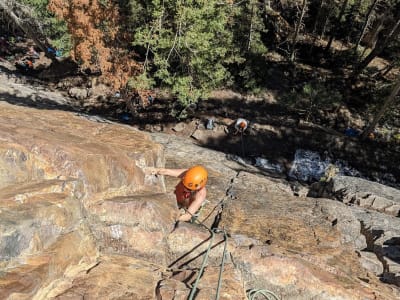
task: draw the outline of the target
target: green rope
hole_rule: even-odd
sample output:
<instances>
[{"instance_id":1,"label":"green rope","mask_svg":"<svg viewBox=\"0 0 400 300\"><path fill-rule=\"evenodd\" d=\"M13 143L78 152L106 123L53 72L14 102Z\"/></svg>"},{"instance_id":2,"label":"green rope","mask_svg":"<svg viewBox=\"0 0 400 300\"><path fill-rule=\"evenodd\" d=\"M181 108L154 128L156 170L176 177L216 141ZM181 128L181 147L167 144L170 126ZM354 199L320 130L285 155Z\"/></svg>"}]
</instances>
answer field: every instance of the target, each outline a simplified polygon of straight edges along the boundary
<instances>
[{"instance_id":1,"label":"green rope","mask_svg":"<svg viewBox=\"0 0 400 300\"><path fill-rule=\"evenodd\" d=\"M199 282L205 267L206 263L208 259L208 256L210 252L213 240L214 240L214 231L211 231L212 236L211 237L209 245L206 253L204 256L202 264L195 282L188 299L190 300L194 299L195 293Z\"/></svg>"},{"instance_id":2,"label":"green rope","mask_svg":"<svg viewBox=\"0 0 400 300\"><path fill-rule=\"evenodd\" d=\"M227 234L225 230L223 230L224 236L224 244L223 255L222 259L221 264L219 275L218 282L217 290L215 299L218 300L219 298L220 288L222 284L222 275L224 267L226 255L227 241Z\"/></svg>"},{"instance_id":3,"label":"green rope","mask_svg":"<svg viewBox=\"0 0 400 300\"><path fill-rule=\"evenodd\" d=\"M249 291L248 292L247 294L248 300L254 300L257 295L260 294L264 296L266 300L280 300L278 296L272 292L268 290L262 289L253 289Z\"/></svg>"},{"instance_id":4,"label":"green rope","mask_svg":"<svg viewBox=\"0 0 400 300\"><path fill-rule=\"evenodd\" d=\"M224 244L223 255L220 268L217 289L215 299L218 300L219 298L220 288L222 284L222 275L225 262L227 243L228 239L227 238L227 234L224 230L220 230L216 228L215 229L211 229L198 219L198 217L192 214L187 210L185 209L188 213L192 215L192 217L196 222L204 227L211 233L211 237L209 245L205 254L203 260L199 273L193 286L190 294L188 300L190 300L194 299L195 293L197 289L197 286L203 273L205 267L208 260L209 253L210 253L213 242L215 235L215 233L222 232L224 233Z\"/></svg>"},{"instance_id":5,"label":"green rope","mask_svg":"<svg viewBox=\"0 0 400 300\"><path fill-rule=\"evenodd\" d=\"M192 300L194 299L198 284L204 271L204 269L208 260L208 257L211 250L215 235L214 233L223 232L224 236L224 244L223 255L222 259L219 273L218 284L216 293L215 300L218 300L219 298L220 289L222 284L222 275L225 262L227 243L227 234L225 230L221 230L217 228L211 229L206 226L203 222L199 221L198 217L193 215L189 211L185 209L189 214L191 214L195 221L200 225L204 227L211 233L211 237L209 245L205 254L203 260L199 273L193 286L190 293L188 300ZM248 300L255 300L257 295L259 294L263 296L268 300L280 300L278 296L271 291L264 289L251 289L247 294Z\"/></svg>"},{"instance_id":6,"label":"green rope","mask_svg":"<svg viewBox=\"0 0 400 300\"><path fill-rule=\"evenodd\" d=\"M242 156L244 159L245 155L245 151L244 142L243 135L243 131L241 131L241 140L242 152Z\"/></svg>"}]
</instances>

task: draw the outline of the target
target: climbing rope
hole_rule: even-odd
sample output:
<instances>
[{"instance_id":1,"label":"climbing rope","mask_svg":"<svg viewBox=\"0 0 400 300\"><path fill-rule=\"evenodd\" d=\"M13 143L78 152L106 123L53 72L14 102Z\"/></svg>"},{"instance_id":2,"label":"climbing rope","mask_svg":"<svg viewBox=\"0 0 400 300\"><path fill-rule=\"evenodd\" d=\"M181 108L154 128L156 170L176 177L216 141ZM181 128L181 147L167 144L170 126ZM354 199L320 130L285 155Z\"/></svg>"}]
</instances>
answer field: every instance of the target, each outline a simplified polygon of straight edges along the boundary
<instances>
[{"instance_id":1,"label":"climbing rope","mask_svg":"<svg viewBox=\"0 0 400 300\"><path fill-rule=\"evenodd\" d=\"M211 250L214 239L216 233L222 232L224 235L224 245L223 254L220 267L218 281L217 289L215 299L218 300L219 298L220 289L222 284L222 275L225 262L227 243L228 240L226 231L215 228L211 229L198 219L198 217L192 214L186 209L187 214L188 212L196 222L200 225L204 227L210 232L211 236L209 244L206 252L203 258L202 264L201 266L195 282L191 290L188 300L193 300L195 296L198 284L201 278L208 260L209 254Z\"/></svg>"},{"instance_id":2,"label":"climbing rope","mask_svg":"<svg viewBox=\"0 0 400 300\"><path fill-rule=\"evenodd\" d=\"M225 230L223 230L224 236L224 244L223 255L222 259L221 264L218 281L217 291L216 294L216 298L214 299L218 300L219 298L220 288L222 284L222 275L224 267L226 255L227 241L227 234Z\"/></svg>"},{"instance_id":3,"label":"climbing rope","mask_svg":"<svg viewBox=\"0 0 400 300\"><path fill-rule=\"evenodd\" d=\"M247 294L248 300L254 300L257 295L260 294L264 296L266 300L280 300L278 296L272 292L268 290L262 289L253 289L247 292Z\"/></svg>"},{"instance_id":4,"label":"climbing rope","mask_svg":"<svg viewBox=\"0 0 400 300\"><path fill-rule=\"evenodd\" d=\"M208 246L207 250L203 258L202 264L199 271L198 275L189 295L188 300L193 300L195 296L198 284L201 278L208 260L209 255L211 250L215 235L215 233L223 233L224 237L224 247L222 257L221 264L219 272L217 289L216 291L215 300L219 300L219 296L222 283L222 275L224 267L226 255L227 241L227 231L216 228L211 229L198 219L198 217L189 212L186 208L185 211L191 215L195 222L207 229L211 234L210 242ZM268 300L281 300L274 293L268 290L264 289L252 289L247 292L247 296L248 300L255 300L257 295L262 295Z\"/></svg>"},{"instance_id":5,"label":"climbing rope","mask_svg":"<svg viewBox=\"0 0 400 300\"><path fill-rule=\"evenodd\" d=\"M194 299L195 294L197 289L197 286L203 273L204 269L206 265L211 248L215 235L214 236L214 231L211 231L212 236L211 237L210 242L205 255L204 256L202 264L195 282L193 286L190 294L188 299L190 300Z\"/></svg>"},{"instance_id":6,"label":"climbing rope","mask_svg":"<svg viewBox=\"0 0 400 300\"><path fill-rule=\"evenodd\" d=\"M241 140L242 152L242 156L244 159L245 155L244 140L243 137L243 131L241 131Z\"/></svg>"}]
</instances>

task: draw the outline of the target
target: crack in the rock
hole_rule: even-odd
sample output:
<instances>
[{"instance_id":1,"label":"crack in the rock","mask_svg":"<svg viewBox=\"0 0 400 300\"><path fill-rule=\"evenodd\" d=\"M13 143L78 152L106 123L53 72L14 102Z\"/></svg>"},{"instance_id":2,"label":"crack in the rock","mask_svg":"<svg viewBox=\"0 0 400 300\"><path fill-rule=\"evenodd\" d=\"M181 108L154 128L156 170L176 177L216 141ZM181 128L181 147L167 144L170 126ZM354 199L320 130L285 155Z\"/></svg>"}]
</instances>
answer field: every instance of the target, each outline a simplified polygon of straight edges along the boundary
<instances>
[{"instance_id":1,"label":"crack in the rock","mask_svg":"<svg viewBox=\"0 0 400 300\"><path fill-rule=\"evenodd\" d=\"M371 228L366 226L362 220L360 220L360 226L361 224L360 233L365 237L367 245L367 246L365 250L363 251L366 251L374 253L379 261L380 261L383 267L383 271L382 276L384 276L384 274L389 272L389 267L387 262L384 258L384 255L382 246L378 245L375 244L375 241L381 237L384 233L384 231L382 230L371 230Z\"/></svg>"},{"instance_id":2,"label":"crack in the rock","mask_svg":"<svg viewBox=\"0 0 400 300\"><path fill-rule=\"evenodd\" d=\"M365 199L367 199L371 196L373 195L370 193L366 193L365 195L360 198Z\"/></svg>"},{"instance_id":3,"label":"crack in the rock","mask_svg":"<svg viewBox=\"0 0 400 300\"><path fill-rule=\"evenodd\" d=\"M372 199L372 201L369 207L372 208L374 207L375 202L376 198Z\"/></svg>"},{"instance_id":4,"label":"crack in the rock","mask_svg":"<svg viewBox=\"0 0 400 300\"><path fill-rule=\"evenodd\" d=\"M217 213L211 226L211 229L219 228L218 227L222 219L222 215L224 208L224 204L227 199L234 199L236 198L233 192L232 191L235 179L239 177L240 171L235 174L237 175L232 178L231 177L230 183L227 188L225 194L224 198L216 205L219 205L220 207Z\"/></svg>"},{"instance_id":5,"label":"crack in the rock","mask_svg":"<svg viewBox=\"0 0 400 300\"><path fill-rule=\"evenodd\" d=\"M98 262L92 266L90 268L86 270L86 274L88 274L95 268L100 265L101 261Z\"/></svg>"}]
</instances>

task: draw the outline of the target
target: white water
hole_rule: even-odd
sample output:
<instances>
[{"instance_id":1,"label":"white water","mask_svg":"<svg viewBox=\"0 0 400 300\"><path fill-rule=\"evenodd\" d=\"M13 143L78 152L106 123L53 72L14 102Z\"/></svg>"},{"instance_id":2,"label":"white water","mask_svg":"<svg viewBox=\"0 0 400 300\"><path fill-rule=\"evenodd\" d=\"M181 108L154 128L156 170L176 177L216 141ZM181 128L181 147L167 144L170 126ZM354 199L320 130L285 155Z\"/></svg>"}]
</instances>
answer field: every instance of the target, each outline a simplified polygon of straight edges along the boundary
<instances>
[{"instance_id":1,"label":"white water","mask_svg":"<svg viewBox=\"0 0 400 300\"><path fill-rule=\"evenodd\" d=\"M291 168L288 175L290 177L302 181L317 181L321 179L329 165L335 165L338 171L337 175L344 175L358 177L362 177L359 171L351 167L347 161L341 160L334 160L327 156L323 159L318 153L308 150L300 149L296 150L294 160Z\"/></svg>"},{"instance_id":2,"label":"white water","mask_svg":"<svg viewBox=\"0 0 400 300\"><path fill-rule=\"evenodd\" d=\"M364 176L357 170L350 166L349 162L339 159L332 158L327 155L323 157L318 153L310 150L298 149L295 153L291 168L287 175L292 179L304 182L312 182L319 181L326 171L329 166L335 166L337 170L336 175L341 175L364 178L365 179L369 179ZM230 159L238 162L244 165L254 165L269 172L282 174L284 171L284 167L280 164L271 162L267 159L259 157L255 158L255 162L251 159L234 155L230 155ZM371 180L391 186L397 185L396 178L391 174L380 174L369 180Z\"/></svg>"},{"instance_id":3,"label":"white water","mask_svg":"<svg viewBox=\"0 0 400 300\"><path fill-rule=\"evenodd\" d=\"M266 159L257 157L256 159L255 166L265 169L269 171L279 173L283 173L284 170L282 166L277 163L272 163L270 162Z\"/></svg>"}]
</instances>

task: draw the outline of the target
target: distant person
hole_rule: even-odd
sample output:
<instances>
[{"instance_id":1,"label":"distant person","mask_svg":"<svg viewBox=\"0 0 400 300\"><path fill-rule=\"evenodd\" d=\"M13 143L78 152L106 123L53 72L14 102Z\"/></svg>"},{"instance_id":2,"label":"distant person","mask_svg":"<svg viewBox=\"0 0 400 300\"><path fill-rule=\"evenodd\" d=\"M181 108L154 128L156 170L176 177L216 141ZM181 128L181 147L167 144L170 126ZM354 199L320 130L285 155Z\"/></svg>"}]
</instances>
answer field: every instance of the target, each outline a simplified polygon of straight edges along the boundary
<instances>
[{"instance_id":1,"label":"distant person","mask_svg":"<svg viewBox=\"0 0 400 300\"><path fill-rule=\"evenodd\" d=\"M30 46L27 53L26 54L27 57L34 61L40 58L40 57L39 53L35 50L33 46Z\"/></svg>"},{"instance_id":2,"label":"distant person","mask_svg":"<svg viewBox=\"0 0 400 300\"><path fill-rule=\"evenodd\" d=\"M20 71L23 73L29 74L30 72L31 74L34 69L34 68L32 60L31 60L27 58L23 58L23 59L16 62L15 63L15 67Z\"/></svg>"},{"instance_id":3,"label":"distant person","mask_svg":"<svg viewBox=\"0 0 400 300\"><path fill-rule=\"evenodd\" d=\"M24 61L26 66L28 70L33 70L33 64L32 60L26 59Z\"/></svg>"},{"instance_id":4,"label":"distant person","mask_svg":"<svg viewBox=\"0 0 400 300\"><path fill-rule=\"evenodd\" d=\"M56 52L56 51L57 50L52 47L47 47L47 53L51 54L55 56Z\"/></svg>"},{"instance_id":5,"label":"distant person","mask_svg":"<svg viewBox=\"0 0 400 300\"><path fill-rule=\"evenodd\" d=\"M351 137L355 137L359 136L361 132L357 129L356 129L349 127L350 128L346 128L344 133L346 134L344 135Z\"/></svg>"},{"instance_id":6,"label":"distant person","mask_svg":"<svg viewBox=\"0 0 400 300\"><path fill-rule=\"evenodd\" d=\"M154 98L152 95L149 95L147 99L148 101L148 105L152 105L153 104L155 99Z\"/></svg>"},{"instance_id":7,"label":"distant person","mask_svg":"<svg viewBox=\"0 0 400 300\"><path fill-rule=\"evenodd\" d=\"M185 209L177 219L177 221L194 221L193 217L197 217L200 209L205 204L207 191L206 190L206 185L208 178L208 171L202 166L197 165L187 169L178 169L156 168L147 168L146 173L154 175L163 175L181 178L181 181L176 186L174 191L179 208Z\"/></svg>"},{"instance_id":8,"label":"distant person","mask_svg":"<svg viewBox=\"0 0 400 300\"><path fill-rule=\"evenodd\" d=\"M62 55L62 51L57 49L57 47L53 47L55 48L49 46L48 48L47 46L47 53L52 55L56 57L57 58L61 57Z\"/></svg>"},{"instance_id":9,"label":"distant person","mask_svg":"<svg viewBox=\"0 0 400 300\"><path fill-rule=\"evenodd\" d=\"M206 125L206 129L209 130L213 130L215 125L214 124L215 121L214 118L211 118L207 119Z\"/></svg>"},{"instance_id":10,"label":"distant person","mask_svg":"<svg viewBox=\"0 0 400 300\"><path fill-rule=\"evenodd\" d=\"M368 138L371 140L375 140L375 133L374 132L370 132L368 135Z\"/></svg>"},{"instance_id":11,"label":"distant person","mask_svg":"<svg viewBox=\"0 0 400 300\"><path fill-rule=\"evenodd\" d=\"M246 119L240 118L238 118L235 122L234 126L235 130L235 132L234 134L242 133L243 134L248 127L248 123L249 123Z\"/></svg>"}]
</instances>

